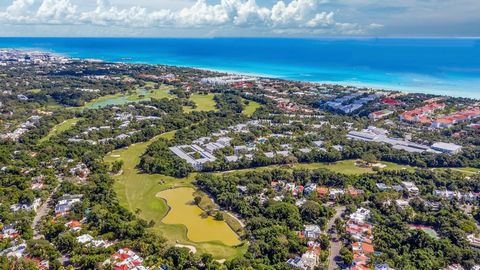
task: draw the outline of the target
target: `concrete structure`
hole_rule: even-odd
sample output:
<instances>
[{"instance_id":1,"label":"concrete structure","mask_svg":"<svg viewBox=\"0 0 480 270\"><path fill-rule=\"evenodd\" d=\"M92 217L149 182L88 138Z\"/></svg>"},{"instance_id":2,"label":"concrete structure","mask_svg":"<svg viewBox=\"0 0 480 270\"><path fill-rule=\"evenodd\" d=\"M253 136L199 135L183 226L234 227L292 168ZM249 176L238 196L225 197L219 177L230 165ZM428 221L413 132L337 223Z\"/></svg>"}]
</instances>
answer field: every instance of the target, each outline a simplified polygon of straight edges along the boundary
<instances>
[{"instance_id":1,"label":"concrete structure","mask_svg":"<svg viewBox=\"0 0 480 270\"><path fill-rule=\"evenodd\" d=\"M203 165L208 162L213 162L217 159L211 153L205 150L201 147L197 145L193 144L194 145L184 145L172 147L169 148L172 152L180 158L184 160L191 165L194 169L199 171L203 170Z\"/></svg>"},{"instance_id":2,"label":"concrete structure","mask_svg":"<svg viewBox=\"0 0 480 270\"><path fill-rule=\"evenodd\" d=\"M434 143L431 147L432 149L443 153L452 154L457 154L461 152L462 148L462 146L451 143L437 142L438 143Z\"/></svg>"}]
</instances>

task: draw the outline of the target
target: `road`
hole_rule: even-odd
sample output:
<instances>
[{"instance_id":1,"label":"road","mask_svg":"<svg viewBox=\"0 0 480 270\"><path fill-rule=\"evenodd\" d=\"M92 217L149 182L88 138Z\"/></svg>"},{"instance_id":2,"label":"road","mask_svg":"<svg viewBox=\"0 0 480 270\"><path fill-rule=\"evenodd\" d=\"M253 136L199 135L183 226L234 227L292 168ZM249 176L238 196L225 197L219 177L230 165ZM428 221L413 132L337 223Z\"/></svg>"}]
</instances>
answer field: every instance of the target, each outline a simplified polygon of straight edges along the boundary
<instances>
[{"instance_id":1,"label":"road","mask_svg":"<svg viewBox=\"0 0 480 270\"><path fill-rule=\"evenodd\" d=\"M335 207L335 211L336 211L335 215L330 219L327 225L327 232L331 231L335 232L330 235L330 245L328 261L328 270L333 270L339 268L337 261L340 256L340 250L342 247L342 242L341 242L337 233L335 229L335 221L336 219L341 217L341 216L345 211L345 207L341 206L342 207Z\"/></svg>"},{"instance_id":2,"label":"road","mask_svg":"<svg viewBox=\"0 0 480 270\"><path fill-rule=\"evenodd\" d=\"M37 209L36 214L33 220L31 227L33 231L33 239L41 239L45 237L39 232L38 227L39 223L41 222L42 218L48 214L49 208L50 202L51 204L53 194L55 194L59 186L59 184L50 194L50 195L44 203Z\"/></svg>"},{"instance_id":3,"label":"road","mask_svg":"<svg viewBox=\"0 0 480 270\"><path fill-rule=\"evenodd\" d=\"M244 222L233 213L230 212L225 210L224 212L233 218L239 223L242 228L246 227L245 226Z\"/></svg>"},{"instance_id":4,"label":"road","mask_svg":"<svg viewBox=\"0 0 480 270\"><path fill-rule=\"evenodd\" d=\"M38 228L41 221L43 217L47 215L49 210L49 207L52 201L52 197L56 192L60 185L58 185L50 194L50 195L44 203L37 209L36 214L33 220L31 227L33 231L33 238L34 240L43 239L44 235L40 232ZM60 261L61 265L66 266L70 264L70 259L68 255L62 254L62 255L59 259L59 263Z\"/></svg>"}]
</instances>

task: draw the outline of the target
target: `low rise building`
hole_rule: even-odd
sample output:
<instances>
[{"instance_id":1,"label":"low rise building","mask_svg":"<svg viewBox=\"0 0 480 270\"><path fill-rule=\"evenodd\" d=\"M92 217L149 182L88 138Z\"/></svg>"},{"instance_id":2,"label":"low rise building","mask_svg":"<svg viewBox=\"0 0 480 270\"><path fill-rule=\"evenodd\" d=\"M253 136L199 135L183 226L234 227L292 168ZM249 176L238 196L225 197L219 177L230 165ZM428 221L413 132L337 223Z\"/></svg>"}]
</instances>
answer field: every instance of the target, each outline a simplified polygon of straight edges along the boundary
<instances>
[{"instance_id":1,"label":"low rise building","mask_svg":"<svg viewBox=\"0 0 480 270\"><path fill-rule=\"evenodd\" d=\"M443 153L450 154L457 154L461 152L462 148L462 146L451 143L437 142L438 143L434 143L431 147L432 149Z\"/></svg>"},{"instance_id":2,"label":"low rise building","mask_svg":"<svg viewBox=\"0 0 480 270\"><path fill-rule=\"evenodd\" d=\"M414 197L419 195L419 190L417 186L412 182L408 182L404 181L402 184L409 194L410 196Z\"/></svg>"}]
</instances>

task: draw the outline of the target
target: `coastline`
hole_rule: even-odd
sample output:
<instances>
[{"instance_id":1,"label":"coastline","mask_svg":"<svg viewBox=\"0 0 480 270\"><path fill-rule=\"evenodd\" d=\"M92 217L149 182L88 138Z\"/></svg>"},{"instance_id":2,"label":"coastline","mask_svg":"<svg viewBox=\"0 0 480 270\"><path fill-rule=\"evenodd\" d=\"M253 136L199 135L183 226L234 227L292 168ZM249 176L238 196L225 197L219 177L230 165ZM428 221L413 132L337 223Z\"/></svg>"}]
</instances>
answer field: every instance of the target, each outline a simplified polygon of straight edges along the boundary
<instances>
[{"instance_id":1,"label":"coastline","mask_svg":"<svg viewBox=\"0 0 480 270\"><path fill-rule=\"evenodd\" d=\"M388 91L398 91L406 93L418 93L474 99L480 100L480 39L439 39L435 38L415 39L378 38L360 39L270 39L231 38L217 39L162 39L148 38L144 39L114 38L0 38L0 47L15 49L40 51L82 60L98 59L105 62L136 64L163 65L184 68L192 68L232 74L310 83L329 84ZM336 56L329 55L336 52Z\"/></svg>"}]
</instances>

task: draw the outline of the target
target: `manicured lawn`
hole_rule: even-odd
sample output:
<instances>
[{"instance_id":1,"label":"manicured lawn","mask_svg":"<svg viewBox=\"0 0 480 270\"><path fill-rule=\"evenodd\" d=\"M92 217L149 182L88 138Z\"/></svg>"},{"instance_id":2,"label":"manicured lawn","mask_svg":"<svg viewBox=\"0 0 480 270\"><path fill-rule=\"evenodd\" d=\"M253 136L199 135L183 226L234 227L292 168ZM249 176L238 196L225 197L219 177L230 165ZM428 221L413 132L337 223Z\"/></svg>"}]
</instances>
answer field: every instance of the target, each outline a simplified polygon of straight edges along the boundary
<instances>
[{"instance_id":1,"label":"manicured lawn","mask_svg":"<svg viewBox=\"0 0 480 270\"><path fill-rule=\"evenodd\" d=\"M39 93L43 90L39 89L31 89L33 90L29 90L28 92L37 94L38 93Z\"/></svg>"},{"instance_id":2,"label":"manicured lawn","mask_svg":"<svg viewBox=\"0 0 480 270\"><path fill-rule=\"evenodd\" d=\"M300 163L288 165L275 165L269 166L250 169L238 170L236 172L245 172L259 170L270 170L278 168L293 169L307 169L309 170L325 168L334 172L341 173L349 175L355 175L367 173L374 173L373 169L363 167L359 167L355 165L355 160L345 160L332 163ZM404 169L409 170L414 170L414 168L409 166L405 166L393 163L385 162L380 162L388 166L383 169L392 170L400 170Z\"/></svg>"},{"instance_id":3,"label":"manicured lawn","mask_svg":"<svg viewBox=\"0 0 480 270\"><path fill-rule=\"evenodd\" d=\"M257 102L251 101L249 101L249 103L244 109L242 113L249 117L252 116L255 111L260 107L261 107L261 104Z\"/></svg>"},{"instance_id":4,"label":"manicured lawn","mask_svg":"<svg viewBox=\"0 0 480 270\"><path fill-rule=\"evenodd\" d=\"M65 121L53 127L47 135L39 140L39 143L42 143L48 141L51 137L56 136L72 127L82 119L83 118L74 118L66 120Z\"/></svg>"},{"instance_id":5,"label":"manicured lawn","mask_svg":"<svg viewBox=\"0 0 480 270\"><path fill-rule=\"evenodd\" d=\"M446 170L450 169L450 170L462 173L466 175L472 176L473 175L480 173L480 169L468 167L464 168L440 168L440 170Z\"/></svg>"},{"instance_id":6,"label":"manicured lawn","mask_svg":"<svg viewBox=\"0 0 480 270\"><path fill-rule=\"evenodd\" d=\"M188 113L188 112L195 111L215 111L217 110L216 106L216 102L214 100L215 95L213 94L202 95L200 94L192 94L190 98L197 106L196 108L192 108L188 106L184 106L184 111Z\"/></svg>"},{"instance_id":7,"label":"manicured lawn","mask_svg":"<svg viewBox=\"0 0 480 270\"><path fill-rule=\"evenodd\" d=\"M162 220L163 223L168 224L182 224L186 226L188 230L187 235L190 240L198 242L220 241L226 245L233 246L241 244L238 235L223 221L218 221L211 217L202 217L202 215L205 212L194 203L194 189L190 187L178 188L165 190L158 193L157 196L165 200L169 207L169 210L167 214Z\"/></svg>"},{"instance_id":8,"label":"manicured lawn","mask_svg":"<svg viewBox=\"0 0 480 270\"><path fill-rule=\"evenodd\" d=\"M136 166L140 162L140 157L145 151L149 144L153 142L155 138L147 142L134 144L127 148L116 150L112 152L105 157L105 162L110 163L116 160L123 160L124 162L122 174L114 177L115 181L114 188L121 204L134 213L138 208L140 211L139 216L148 221L152 220L156 223L152 230L164 236L171 245L177 244L192 245L196 247L199 253L212 253L216 259L230 258L241 256L246 250L246 244L239 247L231 247L219 241L199 242L201 243L194 242L187 238L187 228L183 225L166 224L161 221L168 212L168 206L163 199L157 197L158 193L167 189L181 187L189 187L194 188L191 182L195 179L195 174L190 174L187 178L179 179L162 175L142 174L137 171ZM156 137L171 138L174 136L175 132L169 132Z\"/></svg>"},{"instance_id":9,"label":"manicured lawn","mask_svg":"<svg viewBox=\"0 0 480 270\"><path fill-rule=\"evenodd\" d=\"M78 109L96 109L104 107L111 105L121 105L134 102L147 101L153 98L158 99L167 98L171 98L175 97L168 92L173 88L165 85L161 85L160 88L156 89L148 90L141 88L136 89L135 93L129 94L119 93L119 94L103 96L86 103L86 104Z\"/></svg>"}]
</instances>

